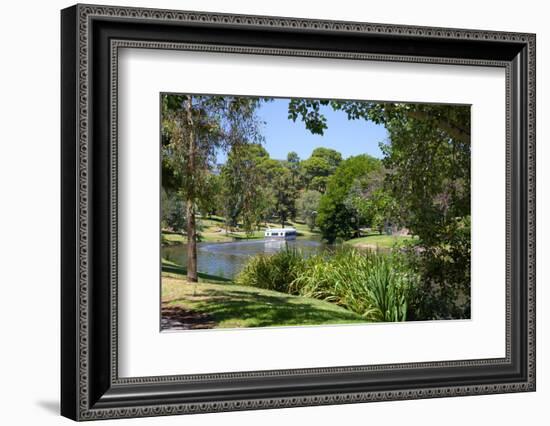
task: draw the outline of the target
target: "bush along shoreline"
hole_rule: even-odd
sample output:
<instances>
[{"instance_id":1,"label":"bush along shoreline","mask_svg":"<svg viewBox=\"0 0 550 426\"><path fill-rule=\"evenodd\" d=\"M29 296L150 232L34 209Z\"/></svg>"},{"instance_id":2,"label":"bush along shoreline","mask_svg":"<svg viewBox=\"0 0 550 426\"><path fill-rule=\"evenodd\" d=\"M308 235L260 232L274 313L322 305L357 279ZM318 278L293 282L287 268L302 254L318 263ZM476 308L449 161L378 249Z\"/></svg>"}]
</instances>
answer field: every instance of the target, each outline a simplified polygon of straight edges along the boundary
<instances>
[{"instance_id":1,"label":"bush along shoreline","mask_svg":"<svg viewBox=\"0 0 550 426\"><path fill-rule=\"evenodd\" d=\"M342 247L331 253L319 254L307 257L299 250L288 248L271 255L261 254L252 257L234 281L239 285L252 286L327 301L345 308L372 322L392 322L419 319L414 316L414 302L418 297L420 278L408 265L403 256L397 253L378 253L368 250L359 250L347 247Z\"/></svg>"}]
</instances>

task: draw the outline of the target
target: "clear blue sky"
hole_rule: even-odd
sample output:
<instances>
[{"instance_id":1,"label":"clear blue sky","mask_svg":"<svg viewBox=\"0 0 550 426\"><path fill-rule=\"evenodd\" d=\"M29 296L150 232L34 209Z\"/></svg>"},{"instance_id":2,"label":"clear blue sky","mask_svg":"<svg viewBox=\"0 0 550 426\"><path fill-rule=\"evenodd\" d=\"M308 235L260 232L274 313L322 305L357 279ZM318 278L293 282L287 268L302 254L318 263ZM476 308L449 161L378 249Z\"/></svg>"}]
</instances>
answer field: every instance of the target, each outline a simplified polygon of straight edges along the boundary
<instances>
[{"instance_id":1,"label":"clear blue sky","mask_svg":"<svg viewBox=\"0 0 550 426\"><path fill-rule=\"evenodd\" d=\"M383 157L378 144L387 140L387 132L384 126L364 120L348 120L347 115L341 111L334 111L329 107L321 107L321 111L327 120L327 128L323 135L314 135L306 129L304 124L299 118L294 122L288 118L288 99L275 99L274 101L261 104L257 111L258 116L264 123L262 131L265 138L264 147L269 153L271 158L278 159L286 159L287 154L291 151L296 151L301 159L309 158L312 151L318 147L325 147L334 149L340 152L344 158L365 153L378 158ZM226 155L219 153L217 162L224 163Z\"/></svg>"}]
</instances>

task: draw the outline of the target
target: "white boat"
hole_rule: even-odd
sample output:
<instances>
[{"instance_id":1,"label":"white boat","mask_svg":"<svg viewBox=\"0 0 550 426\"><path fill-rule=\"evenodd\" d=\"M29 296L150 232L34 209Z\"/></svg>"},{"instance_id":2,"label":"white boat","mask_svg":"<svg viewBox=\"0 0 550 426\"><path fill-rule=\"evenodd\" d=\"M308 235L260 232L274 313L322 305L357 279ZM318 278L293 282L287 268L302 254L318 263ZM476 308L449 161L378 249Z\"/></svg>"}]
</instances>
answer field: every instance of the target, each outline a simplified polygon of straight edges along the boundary
<instances>
[{"instance_id":1,"label":"white boat","mask_svg":"<svg viewBox=\"0 0 550 426\"><path fill-rule=\"evenodd\" d=\"M269 228L265 230L264 235L266 239L281 240L279 239L290 240L295 240L297 235L296 228Z\"/></svg>"}]
</instances>

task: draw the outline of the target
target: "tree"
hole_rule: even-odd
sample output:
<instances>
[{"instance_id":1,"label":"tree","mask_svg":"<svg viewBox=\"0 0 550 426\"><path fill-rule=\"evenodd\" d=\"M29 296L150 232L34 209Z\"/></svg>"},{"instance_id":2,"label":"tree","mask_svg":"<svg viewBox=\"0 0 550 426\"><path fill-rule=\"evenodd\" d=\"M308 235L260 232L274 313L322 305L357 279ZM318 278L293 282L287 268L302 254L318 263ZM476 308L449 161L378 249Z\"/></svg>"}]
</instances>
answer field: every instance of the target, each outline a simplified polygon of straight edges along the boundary
<instances>
[{"instance_id":1,"label":"tree","mask_svg":"<svg viewBox=\"0 0 550 426\"><path fill-rule=\"evenodd\" d=\"M346 240L358 235L359 229L361 224L357 213L346 204L347 197L356 179L367 178L371 173L379 171L381 164L380 160L367 155L358 155L360 156L350 157L342 162L328 181L327 190L325 194L320 198L317 220L317 224L323 236L327 241L332 242L338 238Z\"/></svg>"},{"instance_id":2,"label":"tree","mask_svg":"<svg viewBox=\"0 0 550 426\"><path fill-rule=\"evenodd\" d=\"M326 182L328 177L331 173L331 168L326 159L319 157L313 157L313 156L301 162L301 166L303 173L304 181L306 189L313 189L323 193L326 188Z\"/></svg>"},{"instance_id":3,"label":"tree","mask_svg":"<svg viewBox=\"0 0 550 426\"><path fill-rule=\"evenodd\" d=\"M292 151L287 154L287 166L291 173L293 184L295 187L299 187L300 182L300 173L301 171L300 158L296 152Z\"/></svg>"},{"instance_id":4,"label":"tree","mask_svg":"<svg viewBox=\"0 0 550 426\"><path fill-rule=\"evenodd\" d=\"M391 193L384 184L387 171L382 167L368 175L355 179L352 185L344 203L348 209L356 214L360 223L377 230L381 233L389 227L399 226L401 223L398 212L399 205Z\"/></svg>"},{"instance_id":5,"label":"tree","mask_svg":"<svg viewBox=\"0 0 550 426\"><path fill-rule=\"evenodd\" d=\"M187 277L190 282L197 282L197 236L196 213L197 205L206 200L211 192L209 176L215 164L217 150L227 150L236 145L252 142L260 142L259 124L255 111L260 101L258 98L223 96L201 96L164 94L162 98L162 176L167 178L166 183L177 188L185 201L185 208L188 259L187 268Z\"/></svg>"},{"instance_id":6,"label":"tree","mask_svg":"<svg viewBox=\"0 0 550 426\"><path fill-rule=\"evenodd\" d=\"M369 120L385 126L390 136L390 143L381 145L384 156L384 165L388 171L386 178L387 187L402 206L400 210L401 219L428 245L439 242L445 234L445 229L455 218L470 215L470 106L450 105L382 103L355 101L341 101L292 99L289 105L289 117L295 121L299 116L313 134L322 134L327 127L326 120L319 111L321 105L328 105L334 109L344 111L350 120L361 119Z\"/></svg>"},{"instance_id":7,"label":"tree","mask_svg":"<svg viewBox=\"0 0 550 426\"><path fill-rule=\"evenodd\" d=\"M296 214L296 204L295 204L297 193L292 181L292 176L289 170L283 167L281 167L277 172L271 186L273 193L275 205L274 208L274 213L278 218L283 228L284 228L285 224L289 218L294 218Z\"/></svg>"},{"instance_id":8,"label":"tree","mask_svg":"<svg viewBox=\"0 0 550 426\"><path fill-rule=\"evenodd\" d=\"M305 188L315 190L324 194L329 175L332 175L342 160L341 154L335 150L323 147L319 147L314 150L309 158L301 162L300 166L302 171Z\"/></svg>"},{"instance_id":9,"label":"tree","mask_svg":"<svg viewBox=\"0 0 550 426\"><path fill-rule=\"evenodd\" d=\"M306 190L301 193L298 199L297 204L297 213L300 218L306 223L311 231L315 230L316 224L316 217L318 213L319 205L320 200L322 195L320 192L313 190Z\"/></svg>"},{"instance_id":10,"label":"tree","mask_svg":"<svg viewBox=\"0 0 550 426\"><path fill-rule=\"evenodd\" d=\"M323 100L313 100L296 98L289 101L288 117L294 121L299 117L303 120L307 128L314 134L322 135L327 128L326 119L320 112L320 106L330 106L333 110L345 112L350 120L365 119L372 121L378 124L387 124L391 121L409 122L414 124L425 123L438 129L452 139L462 144L470 145L470 110L468 106L433 104L412 104L357 101Z\"/></svg>"},{"instance_id":11,"label":"tree","mask_svg":"<svg viewBox=\"0 0 550 426\"><path fill-rule=\"evenodd\" d=\"M365 119L385 126L389 134L389 143L380 145L384 155L383 161L388 173L385 179L385 188L398 203L398 216L410 230L419 237L420 254L417 269L421 270L424 287L417 309L424 312L423 317L441 318L446 317L469 318L470 284L470 224L470 107L457 105L380 103L353 101L338 101L293 99L289 104L289 117L294 120L301 118L312 133L322 134L327 127L326 120L320 113L320 106L327 105L336 110L344 111L350 120Z\"/></svg>"},{"instance_id":12,"label":"tree","mask_svg":"<svg viewBox=\"0 0 550 426\"><path fill-rule=\"evenodd\" d=\"M221 175L223 182L222 195L224 207L224 215L229 226L237 226L238 220L242 221L244 231L250 234L266 215L269 205L265 188L265 180L260 167L263 161L268 160L268 152L259 144L235 145L230 152L226 163L222 169Z\"/></svg>"},{"instance_id":13,"label":"tree","mask_svg":"<svg viewBox=\"0 0 550 426\"><path fill-rule=\"evenodd\" d=\"M175 232L181 232L185 229L186 225L185 208L184 203L176 193L171 192L161 189L161 223L163 228L167 228Z\"/></svg>"},{"instance_id":14,"label":"tree","mask_svg":"<svg viewBox=\"0 0 550 426\"><path fill-rule=\"evenodd\" d=\"M329 166L329 173L332 174L336 169L342 161L342 155L336 150L324 147L319 147L314 149L311 155L312 158L321 158L325 160Z\"/></svg>"}]
</instances>

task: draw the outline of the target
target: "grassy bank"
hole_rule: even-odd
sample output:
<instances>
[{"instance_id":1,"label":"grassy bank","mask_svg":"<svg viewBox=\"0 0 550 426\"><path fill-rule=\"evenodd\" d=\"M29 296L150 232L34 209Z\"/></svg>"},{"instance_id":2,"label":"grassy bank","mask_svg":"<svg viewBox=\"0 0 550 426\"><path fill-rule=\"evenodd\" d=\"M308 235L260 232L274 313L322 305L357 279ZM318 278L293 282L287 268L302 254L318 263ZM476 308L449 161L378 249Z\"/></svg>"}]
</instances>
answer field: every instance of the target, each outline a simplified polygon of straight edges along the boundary
<instances>
[{"instance_id":1,"label":"grassy bank","mask_svg":"<svg viewBox=\"0 0 550 426\"><path fill-rule=\"evenodd\" d=\"M361 249L362 248L379 249L388 249L401 246L407 242L414 240L414 237L408 236L397 236L381 234L372 234L367 236L353 239L347 241L343 244L353 247Z\"/></svg>"},{"instance_id":2,"label":"grassy bank","mask_svg":"<svg viewBox=\"0 0 550 426\"><path fill-rule=\"evenodd\" d=\"M306 297L295 296L274 291L253 287L237 285L226 279L199 273L199 284L188 283L185 278L185 267L163 260L162 275L162 306L163 316L189 323L186 328L229 328L252 327L333 324L356 323L365 321L359 315L328 302Z\"/></svg>"},{"instance_id":3,"label":"grassy bank","mask_svg":"<svg viewBox=\"0 0 550 426\"><path fill-rule=\"evenodd\" d=\"M200 219L202 229L199 233L199 241L204 242L228 242L238 240L260 239L264 238L264 230L259 230L249 234L243 231L226 231L224 224L224 219L213 215L212 217ZM172 245L183 244L187 242L187 238L184 234L171 232L163 229L162 234L162 245ZM307 225L299 223L289 222L285 227L294 227L297 231L299 237L303 236L307 237L320 234L315 231L310 231ZM278 228L280 224L269 222L265 227Z\"/></svg>"},{"instance_id":4,"label":"grassy bank","mask_svg":"<svg viewBox=\"0 0 550 426\"><path fill-rule=\"evenodd\" d=\"M220 231L207 231L209 230L199 232L199 242L228 242L237 240L260 239L264 237L264 231L258 231L251 234L247 234L244 232L225 232L224 230ZM162 241L163 245L174 245L183 244L187 242L186 236L182 234L162 231Z\"/></svg>"},{"instance_id":5,"label":"grassy bank","mask_svg":"<svg viewBox=\"0 0 550 426\"><path fill-rule=\"evenodd\" d=\"M415 295L418 282L418 277L401 258L396 255L344 247L334 251L329 255L323 253L305 257L301 251L292 248L279 251L274 254L258 254L249 261L234 280L238 284L326 301L343 307L369 321L405 321L408 316L408 308Z\"/></svg>"}]
</instances>

